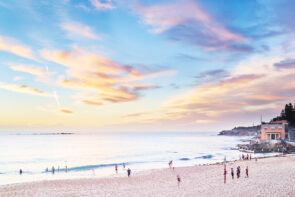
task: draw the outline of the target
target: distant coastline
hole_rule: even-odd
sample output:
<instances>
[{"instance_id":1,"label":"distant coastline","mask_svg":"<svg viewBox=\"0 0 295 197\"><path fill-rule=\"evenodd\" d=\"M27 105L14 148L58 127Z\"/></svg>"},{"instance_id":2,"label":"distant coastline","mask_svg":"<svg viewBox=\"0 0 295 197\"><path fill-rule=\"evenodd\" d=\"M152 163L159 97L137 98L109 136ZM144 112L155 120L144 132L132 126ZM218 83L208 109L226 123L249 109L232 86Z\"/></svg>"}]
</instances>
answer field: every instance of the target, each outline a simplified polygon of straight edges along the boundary
<instances>
[{"instance_id":1,"label":"distant coastline","mask_svg":"<svg viewBox=\"0 0 295 197\"><path fill-rule=\"evenodd\" d=\"M257 126L241 127L234 127L233 129L229 130L222 130L222 131L218 133L218 135L235 136L257 136L257 134L260 128L260 125L255 125Z\"/></svg>"},{"instance_id":2,"label":"distant coastline","mask_svg":"<svg viewBox=\"0 0 295 197\"><path fill-rule=\"evenodd\" d=\"M9 135L72 135L76 133L68 132L51 132L53 133L49 132L45 132L47 133L39 132L41 133L13 133Z\"/></svg>"}]
</instances>

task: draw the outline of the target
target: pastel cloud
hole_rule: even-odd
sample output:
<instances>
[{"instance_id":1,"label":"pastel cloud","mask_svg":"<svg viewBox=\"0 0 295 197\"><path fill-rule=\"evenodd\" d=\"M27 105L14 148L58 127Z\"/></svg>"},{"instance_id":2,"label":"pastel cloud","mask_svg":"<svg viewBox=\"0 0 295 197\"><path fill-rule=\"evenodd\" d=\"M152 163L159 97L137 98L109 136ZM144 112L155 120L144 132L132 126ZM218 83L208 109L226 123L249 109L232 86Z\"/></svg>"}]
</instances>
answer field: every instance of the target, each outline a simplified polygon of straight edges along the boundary
<instances>
[{"instance_id":1,"label":"pastel cloud","mask_svg":"<svg viewBox=\"0 0 295 197\"><path fill-rule=\"evenodd\" d=\"M64 23L61 25L62 29L63 29L71 34L80 36L91 39L97 40L101 39L99 35L95 34L92 29L88 26L82 24L78 22L72 21L70 22Z\"/></svg>"},{"instance_id":2,"label":"pastel cloud","mask_svg":"<svg viewBox=\"0 0 295 197\"><path fill-rule=\"evenodd\" d=\"M9 67L13 70L23 72L28 73L32 75L39 76L37 77L42 77L48 74L52 74L51 72L47 71L44 70L39 67L32 66L26 65L17 65Z\"/></svg>"},{"instance_id":3,"label":"pastel cloud","mask_svg":"<svg viewBox=\"0 0 295 197\"><path fill-rule=\"evenodd\" d=\"M34 88L24 85L9 84L9 83L0 82L0 88L3 89L10 91L16 92L29 94L41 96L52 97L52 94L39 90L35 88Z\"/></svg>"},{"instance_id":4,"label":"pastel cloud","mask_svg":"<svg viewBox=\"0 0 295 197\"><path fill-rule=\"evenodd\" d=\"M67 73L70 78L66 78L59 81L59 84L64 87L79 90L85 92L80 98L82 103L90 105L95 105L97 106L108 103L115 103L126 102L136 100L139 96L139 91L141 90L154 88L154 86L142 82L143 79L154 77L161 75L173 74L174 70L161 70L153 71L142 69L137 69L131 66L120 64L94 53L87 52L75 46L72 51L68 51L54 50L56 51L43 50L40 52L44 59L63 65L68 68Z\"/></svg>"},{"instance_id":5,"label":"pastel cloud","mask_svg":"<svg viewBox=\"0 0 295 197\"><path fill-rule=\"evenodd\" d=\"M295 68L295 59L285 59L287 60L283 60L274 64L275 67L279 69L286 69Z\"/></svg>"},{"instance_id":6,"label":"pastel cloud","mask_svg":"<svg viewBox=\"0 0 295 197\"><path fill-rule=\"evenodd\" d=\"M22 79L23 78L19 76L15 76L13 79L14 81L18 81Z\"/></svg>"},{"instance_id":7,"label":"pastel cloud","mask_svg":"<svg viewBox=\"0 0 295 197\"><path fill-rule=\"evenodd\" d=\"M141 4L138 4L132 8L136 14L140 15L144 23L152 27L152 33L162 33L168 31L169 38L177 41L181 41L193 44L204 48L209 51L219 49L242 51L252 51L251 47L244 44L247 40L245 37L231 31L225 27L204 10L200 4L192 0L185 0L181 1L172 1L166 4L162 3L155 5L146 6Z\"/></svg>"},{"instance_id":8,"label":"pastel cloud","mask_svg":"<svg viewBox=\"0 0 295 197\"><path fill-rule=\"evenodd\" d=\"M236 69L229 72L217 81L213 79L205 84L197 85L189 91L185 93L176 95L165 101L161 109L156 113L146 113L141 116L142 120L147 120L151 122L161 121L162 123L172 121L182 124L198 125L203 124L218 124L227 119L237 121L235 118L240 118L253 116L256 112L263 113L276 113L272 115L274 116L281 111L282 106L294 98L295 94L295 69L282 69L278 70L275 63L284 61L278 61L276 57L268 61L263 57L257 57L245 61L236 67ZM213 75L224 72L220 71L208 72ZM266 62L269 64L265 65Z\"/></svg>"},{"instance_id":9,"label":"pastel cloud","mask_svg":"<svg viewBox=\"0 0 295 197\"><path fill-rule=\"evenodd\" d=\"M19 42L11 38L2 36L0 34L0 50L8 52L22 57L34 60L36 59L34 54L31 48L22 44Z\"/></svg>"},{"instance_id":10,"label":"pastel cloud","mask_svg":"<svg viewBox=\"0 0 295 197\"><path fill-rule=\"evenodd\" d=\"M111 4L112 0L104 0L106 1L100 0L90 0L91 4L98 10L104 10L113 9L116 7Z\"/></svg>"}]
</instances>

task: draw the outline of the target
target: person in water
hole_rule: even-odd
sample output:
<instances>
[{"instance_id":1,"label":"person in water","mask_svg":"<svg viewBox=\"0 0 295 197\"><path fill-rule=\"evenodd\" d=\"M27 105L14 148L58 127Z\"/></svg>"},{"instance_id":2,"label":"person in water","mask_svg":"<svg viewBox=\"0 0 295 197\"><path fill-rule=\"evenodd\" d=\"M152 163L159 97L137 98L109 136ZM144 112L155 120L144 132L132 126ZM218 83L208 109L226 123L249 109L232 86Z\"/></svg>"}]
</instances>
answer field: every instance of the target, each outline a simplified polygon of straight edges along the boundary
<instances>
[{"instance_id":1,"label":"person in water","mask_svg":"<svg viewBox=\"0 0 295 197\"><path fill-rule=\"evenodd\" d=\"M115 164L115 168L116 174L118 172L118 168L117 164Z\"/></svg>"},{"instance_id":2,"label":"person in water","mask_svg":"<svg viewBox=\"0 0 295 197\"><path fill-rule=\"evenodd\" d=\"M177 175L177 180L178 187L179 189L180 185L181 180L179 175Z\"/></svg>"},{"instance_id":3,"label":"person in water","mask_svg":"<svg viewBox=\"0 0 295 197\"><path fill-rule=\"evenodd\" d=\"M128 179L130 177L131 173L131 171L129 167L127 170Z\"/></svg>"}]
</instances>

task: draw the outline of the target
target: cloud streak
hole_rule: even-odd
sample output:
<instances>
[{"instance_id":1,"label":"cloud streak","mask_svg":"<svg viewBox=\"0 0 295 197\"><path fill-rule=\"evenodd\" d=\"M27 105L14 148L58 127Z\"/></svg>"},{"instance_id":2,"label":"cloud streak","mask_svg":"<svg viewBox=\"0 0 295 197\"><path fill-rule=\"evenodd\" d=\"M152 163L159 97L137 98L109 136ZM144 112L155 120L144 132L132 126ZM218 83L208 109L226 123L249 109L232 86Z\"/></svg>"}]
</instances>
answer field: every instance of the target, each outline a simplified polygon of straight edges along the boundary
<instances>
[{"instance_id":1,"label":"cloud streak","mask_svg":"<svg viewBox=\"0 0 295 197\"><path fill-rule=\"evenodd\" d=\"M9 84L9 83L0 82L0 88L3 89L10 91L22 93L24 93L28 94L41 96L52 97L52 94L39 90L35 88L34 88L24 85Z\"/></svg>"},{"instance_id":2,"label":"cloud streak","mask_svg":"<svg viewBox=\"0 0 295 197\"><path fill-rule=\"evenodd\" d=\"M26 65L17 65L13 66L10 66L11 69L17 71L28 73L32 75L34 75L40 77L44 77L46 75L52 74L51 72L47 71L44 70L38 67Z\"/></svg>"},{"instance_id":3,"label":"cloud streak","mask_svg":"<svg viewBox=\"0 0 295 197\"><path fill-rule=\"evenodd\" d=\"M5 37L0 35L0 50L8 52L28 59L36 60L34 53L31 48L27 46L22 44L14 39L9 37Z\"/></svg>"},{"instance_id":4,"label":"cloud streak","mask_svg":"<svg viewBox=\"0 0 295 197\"><path fill-rule=\"evenodd\" d=\"M74 112L74 111L66 109L60 109L59 112L66 114L73 114Z\"/></svg>"},{"instance_id":5,"label":"cloud streak","mask_svg":"<svg viewBox=\"0 0 295 197\"><path fill-rule=\"evenodd\" d=\"M71 22L64 23L61 25L62 29L63 29L69 33L75 35L81 36L87 38L96 40L100 40L101 38L100 36L94 33L92 29L88 26L82 24L78 22L71 21Z\"/></svg>"}]
</instances>

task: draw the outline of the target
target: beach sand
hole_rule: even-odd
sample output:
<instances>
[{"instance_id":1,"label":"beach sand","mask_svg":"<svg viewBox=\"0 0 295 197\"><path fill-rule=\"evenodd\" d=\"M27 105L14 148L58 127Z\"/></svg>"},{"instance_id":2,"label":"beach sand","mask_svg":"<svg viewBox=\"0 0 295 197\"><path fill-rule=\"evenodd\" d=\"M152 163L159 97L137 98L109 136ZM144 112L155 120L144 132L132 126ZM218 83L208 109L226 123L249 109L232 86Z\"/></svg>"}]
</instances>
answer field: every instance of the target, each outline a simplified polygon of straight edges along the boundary
<instances>
[{"instance_id":1,"label":"beach sand","mask_svg":"<svg viewBox=\"0 0 295 197\"><path fill-rule=\"evenodd\" d=\"M224 182L223 170L224 168L222 164L175 168L175 174L171 169L152 170L133 173L130 178L124 177L102 178L64 180L45 181L7 185L0 186L0 197L13 196L38 196L42 197L51 196L69 197L80 196L148 196L218 196L227 197L236 196L255 197L259 196L264 197L278 197L295 196L295 155L285 155L287 156L274 157L259 159L256 163L254 159L250 161L239 161L227 163L227 176L226 185ZM230 169L232 166L236 172L237 165L241 166L241 179L236 179L232 180L230 173ZM178 173L181 178L180 188L178 190L176 176ZM245 178L245 169L247 165L249 168L249 178Z\"/></svg>"}]
</instances>

